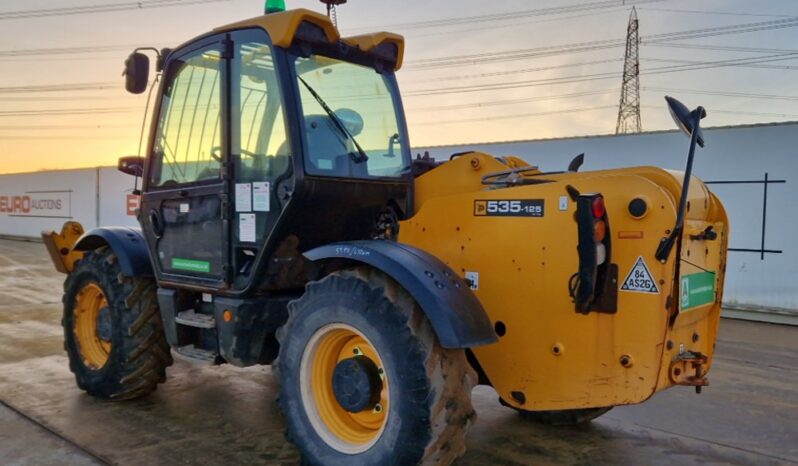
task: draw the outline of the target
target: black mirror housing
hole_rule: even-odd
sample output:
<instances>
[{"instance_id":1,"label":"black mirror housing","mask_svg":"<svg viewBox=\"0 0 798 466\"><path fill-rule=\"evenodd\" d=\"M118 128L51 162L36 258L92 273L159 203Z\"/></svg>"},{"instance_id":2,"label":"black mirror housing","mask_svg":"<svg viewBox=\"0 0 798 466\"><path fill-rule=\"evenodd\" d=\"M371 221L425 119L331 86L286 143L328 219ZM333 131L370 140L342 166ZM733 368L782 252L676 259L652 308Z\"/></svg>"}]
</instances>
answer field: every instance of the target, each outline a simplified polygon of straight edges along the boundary
<instances>
[{"instance_id":1,"label":"black mirror housing","mask_svg":"<svg viewBox=\"0 0 798 466\"><path fill-rule=\"evenodd\" d=\"M140 177L143 175L144 168L145 158L140 156L127 156L119 158L117 167L120 172L133 176Z\"/></svg>"},{"instance_id":2,"label":"black mirror housing","mask_svg":"<svg viewBox=\"0 0 798 466\"><path fill-rule=\"evenodd\" d=\"M124 74L126 78L125 86L127 91L134 94L140 94L146 91L149 80L149 58L144 54L138 52L134 52L129 56L125 62L125 69Z\"/></svg>"},{"instance_id":3,"label":"black mirror housing","mask_svg":"<svg viewBox=\"0 0 798 466\"><path fill-rule=\"evenodd\" d=\"M671 116L677 125L688 137L692 137L695 126L699 126L697 136L697 144L703 148L705 144L702 132L699 125L694 124L697 121L706 117L706 112L701 106L690 112L688 107L678 100L669 96L665 96Z\"/></svg>"}]
</instances>

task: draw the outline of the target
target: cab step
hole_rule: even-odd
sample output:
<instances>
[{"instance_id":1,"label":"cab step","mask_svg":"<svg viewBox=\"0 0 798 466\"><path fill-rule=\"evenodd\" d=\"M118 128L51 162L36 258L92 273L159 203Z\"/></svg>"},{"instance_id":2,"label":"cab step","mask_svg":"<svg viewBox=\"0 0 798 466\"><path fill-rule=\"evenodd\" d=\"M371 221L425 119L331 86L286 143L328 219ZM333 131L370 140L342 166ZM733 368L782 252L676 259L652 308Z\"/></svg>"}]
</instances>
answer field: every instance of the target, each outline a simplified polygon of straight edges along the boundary
<instances>
[{"instance_id":1,"label":"cab step","mask_svg":"<svg viewBox=\"0 0 798 466\"><path fill-rule=\"evenodd\" d=\"M176 322L183 325L199 328L211 329L216 327L215 317L211 315L196 313L192 308L178 313L175 319Z\"/></svg>"},{"instance_id":2,"label":"cab step","mask_svg":"<svg viewBox=\"0 0 798 466\"><path fill-rule=\"evenodd\" d=\"M193 345L186 345L175 349L176 355L181 359L198 364L209 365L214 365L219 363L219 356L217 352L202 349L198 348Z\"/></svg>"}]
</instances>

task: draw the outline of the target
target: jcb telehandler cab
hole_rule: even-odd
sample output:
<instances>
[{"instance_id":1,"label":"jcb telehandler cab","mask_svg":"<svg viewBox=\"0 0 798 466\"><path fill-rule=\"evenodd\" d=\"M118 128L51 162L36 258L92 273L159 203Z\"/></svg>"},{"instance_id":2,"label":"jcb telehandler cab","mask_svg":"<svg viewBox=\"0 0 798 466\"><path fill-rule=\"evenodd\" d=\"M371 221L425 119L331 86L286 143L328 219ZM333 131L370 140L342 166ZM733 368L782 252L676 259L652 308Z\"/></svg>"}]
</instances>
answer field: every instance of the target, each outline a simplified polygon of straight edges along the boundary
<instances>
[{"instance_id":1,"label":"jcb telehandler cab","mask_svg":"<svg viewBox=\"0 0 798 466\"><path fill-rule=\"evenodd\" d=\"M327 17L304 9L269 14L223 27L159 55L157 96L146 158L121 158L120 170L143 178L138 229L103 227L84 233L75 222L43 236L58 270L65 272L64 327L67 353L79 387L99 398L129 399L154 391L175 355L201 364L274 365L281 384L279 402L287 423L287 434L309 464L448 464L464 452L464 433L475 418L469 394L476 383L494 386L502 404L546 423L585 422L617 405L639 403L671 385L706 386L718 326L728 230L723 206L701 181L686 174L647 167L580 173L577 159L566 172L544 173L515 157L495 157L476 152L458 154L445 162L412 158L396 75L403 58L403 38L390 32L343 38ZM147 56L135 52L126 63L128 90L141 93L149 87ZM672 112L694 141L703 145L699 125L703 110L691 111L672 100Z\"/></svg>"}]
</instances>

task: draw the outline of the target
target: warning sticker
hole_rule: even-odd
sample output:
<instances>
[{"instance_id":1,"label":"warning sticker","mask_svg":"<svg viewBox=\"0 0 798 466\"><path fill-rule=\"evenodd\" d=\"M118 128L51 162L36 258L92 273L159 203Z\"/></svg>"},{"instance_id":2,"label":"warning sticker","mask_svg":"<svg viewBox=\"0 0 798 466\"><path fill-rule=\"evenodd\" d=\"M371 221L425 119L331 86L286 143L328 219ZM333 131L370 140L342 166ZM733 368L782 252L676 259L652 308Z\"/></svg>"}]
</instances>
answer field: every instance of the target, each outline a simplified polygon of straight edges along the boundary
<instances>
[{"instance_id":1,"label":"warning sticker","mask_svg":"<svg viewBox=\"0 0 798 466\"><path fill-rule=\"evenodd\" d=\"M632 269L625 279L621 287L621 291L626 291L648 293L659 293L658 287L643 258L639 256Z\"/></svg>"}]
</instances>

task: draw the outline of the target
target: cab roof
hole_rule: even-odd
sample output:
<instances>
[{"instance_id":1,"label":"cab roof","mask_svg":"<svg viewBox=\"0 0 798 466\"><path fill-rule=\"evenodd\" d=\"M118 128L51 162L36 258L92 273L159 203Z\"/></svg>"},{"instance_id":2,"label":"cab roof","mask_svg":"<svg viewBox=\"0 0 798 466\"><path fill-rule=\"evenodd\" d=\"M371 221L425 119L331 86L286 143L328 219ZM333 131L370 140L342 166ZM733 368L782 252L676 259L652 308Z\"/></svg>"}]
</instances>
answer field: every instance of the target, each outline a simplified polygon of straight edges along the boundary
<instances>
[{"instance_id":1,"label":"cab roof","mask_svg":"<svg viewBox=\"0 0 798 466\"><path fill-rule=\"evenodd\" d=\"M292 44L302 23L306 22L319 27L330 44L340 41L368 53L379 53L380 49L387 45L394 45L396 49L396 63L393 70L399 70L403 62L404 44L404 37L398 34L387 32L379 32L347 37L341 37L339 31L326 15L306 9L296 9L263 15L215 28L213 32L224 32L246 28L261 28L268 33L274 46L288 49Z\"/></svg>"}]
</instances>

